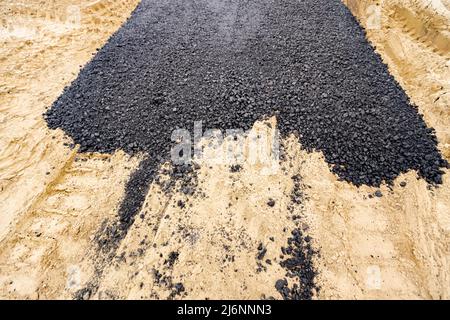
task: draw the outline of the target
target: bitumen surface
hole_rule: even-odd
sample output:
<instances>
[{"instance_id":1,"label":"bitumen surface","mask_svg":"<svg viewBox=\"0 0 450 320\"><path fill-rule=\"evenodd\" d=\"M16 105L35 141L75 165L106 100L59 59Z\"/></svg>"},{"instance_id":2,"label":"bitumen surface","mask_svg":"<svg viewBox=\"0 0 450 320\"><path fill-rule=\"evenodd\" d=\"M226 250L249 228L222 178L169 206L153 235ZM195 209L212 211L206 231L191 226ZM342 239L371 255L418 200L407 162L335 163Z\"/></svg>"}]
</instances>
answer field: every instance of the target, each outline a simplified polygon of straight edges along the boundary
<instances>
[{"instance_id":1,"label":"bitumen surface","mask_svg":"<svg viewBox=\"0 0 450 320\"><path fill-rule=\"evenodd\" d=\"M51 129L62 128L80 147L80 151L110 153L120 149L130 154L145 153L147 157L133 174L127 184L126 195L119 212L124 233L128 229L141 206L160 163L167 160L172 146L171 133L179 127L193 131L194 121L202 121L204 129L250 129L256 120L275 115L282 138L294 132L305 149L321 151L333 172L341 179L355 185L379 186L383 183L391 183L401 173L414 170L430 184L442 183L442 168L448 165L439 152L433 129L427 127L422 117L366 39L364 31L350 12L339 0L224 0L143 0L129 19L81 71L78 77L63 93L44 115ZM191 170L182 166L176 170L179 175Z\"/></svg>"}]
</instances>

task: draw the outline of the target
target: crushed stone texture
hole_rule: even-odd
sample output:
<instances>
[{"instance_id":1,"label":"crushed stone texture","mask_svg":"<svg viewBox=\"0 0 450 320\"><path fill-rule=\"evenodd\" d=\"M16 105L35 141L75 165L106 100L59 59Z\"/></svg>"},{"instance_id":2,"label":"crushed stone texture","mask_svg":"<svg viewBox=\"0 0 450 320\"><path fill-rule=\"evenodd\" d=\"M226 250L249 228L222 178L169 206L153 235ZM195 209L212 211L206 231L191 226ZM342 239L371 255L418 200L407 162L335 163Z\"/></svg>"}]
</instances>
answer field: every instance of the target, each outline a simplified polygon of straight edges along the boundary
<instances>
[{"instance_id":1,"label":"crushed stone texture","mask_svg":"<svg viewBox=\"0 0 450 320\"><path fill-rule=\"evenodd\" d=\"M203 128L228 129L240 128L247 130L259 119L275 114L283 137L294 132L306 149L322 151L332 169L341 179L357 185L379 186L382 182L391 183L400 173L415 170L430 183L442 183L442 167L449 166L439 153L434 131L426 126L422 117L365 38L365 33L350 12L339 0L291 0L281 1L265 0L249 1L227 0L143 0L130 18L80 73L79 77L63 93L45 115L50 129L61 128L80 146L80 151L110 153L120 149L132 154L143 152L148 156L129 180L125 199L119 211L125 230L131 224L143 201L159 164L169 157L172 130L183 127L193 132L194 121L203 121ZM175 170L179 176L190 169L182 167Z\"/></svg>"}]
</instances>

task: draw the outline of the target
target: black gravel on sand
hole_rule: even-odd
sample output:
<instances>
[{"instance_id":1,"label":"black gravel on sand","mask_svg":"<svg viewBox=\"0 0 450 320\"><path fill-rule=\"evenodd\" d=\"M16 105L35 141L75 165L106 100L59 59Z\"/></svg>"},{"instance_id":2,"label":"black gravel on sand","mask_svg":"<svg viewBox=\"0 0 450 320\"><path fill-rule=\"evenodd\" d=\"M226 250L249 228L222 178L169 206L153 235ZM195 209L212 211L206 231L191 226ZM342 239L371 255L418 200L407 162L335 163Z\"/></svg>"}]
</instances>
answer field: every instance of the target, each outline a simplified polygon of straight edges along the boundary
<instances>
[{"instance_id":1,"label":"black gravel on sand","mask_svg":"<svg viewBox=\"0 0 450 320\"><path fill-rule=\"evenodd\" d=\"M279 263L287 271L285 276L291 280L285 279L280 279L276 281L275 286L276 290L280 293L284 300L311 300L314 294L320 292L320 288L316 285L315 280L317 273L312 263L313 257L317 252L312 248L309 235L305 237L300 229L296 229L291 232L292 236L288 240L288 246L282 248L283 255L287 255L289 257ZM289 286L289 282L291 282L292 286Z\"/></svg>"},{"instance_id":2,"label":"black gravel on sand","mask_svg":"<svg viewBox=\"0 0 450 320\"><path fill-rule=\"evenodd\" d=\"M339 177L356 185L379 186L383 181L389 183L401 173L413 169L430 183L442 183L441 167L448 166L437 150L433 129L427 128L422 118L365 38L365 34L347 8L338 0L258 0L252 1L224 0L143 0L127 23L112 37L48 111L45 115L50 129L61 128L81 146L80 151L111 153L120 148L131 154L144 151L148 156L127 183L126 197L120 208L123 229L127 229L139 209L160 162L166 159L172 146L171 133L175 128L185 128L193 132L193 121L203 121L203 128L250 128L257 119L276 114L281 134L297 133L305 149L322 151L326 160Z\"/></svg>"}]
</instances>

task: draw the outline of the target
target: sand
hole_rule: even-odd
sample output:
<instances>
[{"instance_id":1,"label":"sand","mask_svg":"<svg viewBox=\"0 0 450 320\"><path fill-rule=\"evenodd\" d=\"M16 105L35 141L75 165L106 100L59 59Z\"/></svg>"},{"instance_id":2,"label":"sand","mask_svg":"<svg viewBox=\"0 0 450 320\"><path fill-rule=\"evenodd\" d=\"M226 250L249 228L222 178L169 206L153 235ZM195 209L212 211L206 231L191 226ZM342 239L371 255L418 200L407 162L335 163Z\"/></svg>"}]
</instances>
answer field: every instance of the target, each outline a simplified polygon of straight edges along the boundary
<instances>
[{"instance_id":1,"label":"sand","mask_svg":"<svg viewBox=\"0 0 450 320\"><path fill-rule=\"evenodd\" d=\"M114 221L124 190L124 184L140 159L119 152L111 156L77 153L66 144L71 142L61 132L47 130L42 114L77 75L79 70L133 10L138 1L32 1L4 1L0 6L0 147L0 288L0 298L71 299L77 291L93 280L98 283L98 291L88 298L168 298L171 292L165 287L154 283L154 269L171 278L173 283L182 282L187 292L175 298L280 298L274 287L275 281L285 275L278 263L280 251L296 224L291 215L301 216L300 225L313 239L313 244L320 252L315 261L319 273L320 299L418 298L423 299L450 298L450 181L447 173L440 188L429 188L413 171L398 178L392 189L382 186L383 197L368 197L378 189L366 187L357 188L336 179L320 153L307 153L293 138L283 142L288 154L279 171L262 170L261 164L245 164L239 172L231 173L227 164L200 165L196 195L190 197L178 191L166 196L155 183L150 189L142 213L130 230L112 261L99 259L94 240L105 221ZM381 28L369 29L366 11L376 1L345 1L368 30L368 37L389 67L392 73L424 115L427 124L435 128L442 153L449 161L448 32L448 1L404 1L386 1L381 7ZM293 184L291 176L298 173L302 176L303 202L288 210ZM258 273L257 247L262 242L267 248L266 259L271 259L272 265L262 263L268 270ZM277 120L270 119L272 129L264 122L255 123L254 131L272 132ZM170 253L179 252L177 260L171 268L164 263ZM269 198L276 199L274 208L266 205ZM183 209L177 205L179 199L187 204Z\"/></svg>"}]
</instances>

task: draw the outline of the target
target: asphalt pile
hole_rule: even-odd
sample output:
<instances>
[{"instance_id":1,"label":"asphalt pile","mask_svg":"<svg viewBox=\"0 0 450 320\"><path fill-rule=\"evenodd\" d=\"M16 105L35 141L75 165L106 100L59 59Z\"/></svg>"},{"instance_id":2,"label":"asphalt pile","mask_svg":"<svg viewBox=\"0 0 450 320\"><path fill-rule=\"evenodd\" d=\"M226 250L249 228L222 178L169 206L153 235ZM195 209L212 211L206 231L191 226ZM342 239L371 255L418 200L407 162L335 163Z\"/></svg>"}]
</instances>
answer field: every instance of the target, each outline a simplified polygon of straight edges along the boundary
<instances>
[{"instance_id":1,"label":"asphalt pile","mask_svg":"<svg viewBox=\"0 0 450 320\"><path fill-rule=\"evenodd\" d=\"M193 132L194 121L203 121L203 129L251 128L255 121L276 114L281 135L296 134L306 149L322 151L332 170L342 179L356 185L378 186L382 183L390 183L401 173L414 169L431 184L442 183L442 167L449 166L439 153L433 129L427 127L422 117L365 38L364 31L340 0L266 0L248 1L230 0L222 1L200 0L143 0L130 18L80 73L79 77L67 88L45 115L49 128L62 128L80 147L80 151L111 153L119 149L131 154L142 152L148 156L130 179L120 211L124 230L128 228L139 209L161 162L169 159L172 131L182 127Z\"/></svg>"}]
</instances>

